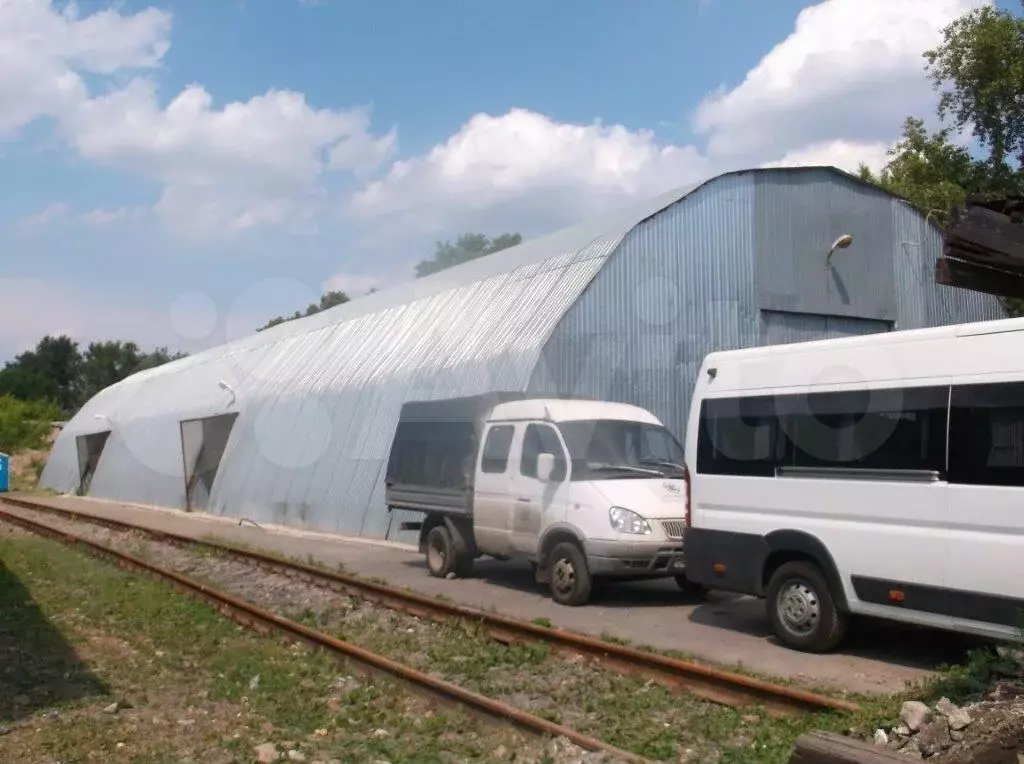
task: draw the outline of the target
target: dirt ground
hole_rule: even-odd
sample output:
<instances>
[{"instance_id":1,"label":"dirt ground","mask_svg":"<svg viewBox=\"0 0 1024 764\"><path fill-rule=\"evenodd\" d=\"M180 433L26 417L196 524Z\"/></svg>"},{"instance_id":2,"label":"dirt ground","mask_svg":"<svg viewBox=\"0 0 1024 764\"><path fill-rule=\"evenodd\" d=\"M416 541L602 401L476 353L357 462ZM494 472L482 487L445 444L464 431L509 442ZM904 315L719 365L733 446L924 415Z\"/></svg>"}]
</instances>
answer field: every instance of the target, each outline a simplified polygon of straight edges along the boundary
<instances>
[{"instance_id":1,"label":"dirt ground","mask_svg":"<svg viewBox=\"0 0 1024 764\"><path fill-rule=\"evenodd\" d=\"M48 457L53 442L61 430L54 428L51 432L46 447L42 449L24 451L10 456L10 480L12 490L32 490L36 487L39 477Z\"/></svg>"},{"instance_id":2,"label":"dirt ground","mask_svg":"<svg viewBox=\"0 0 1024 764\"><path fill-rule=\"evenodd\" d=\"M910 758L953 764L1021 764L1024 760L1024 659L1021 652L1010 647L1003 647L998 650L974 653L966 667L952 673L945 688L962 702L958 705L945 696L930 705L915 701L906 702L898 710L898 724L875 731L874 744L905 754Z\"/></svg>"}]
</instances>

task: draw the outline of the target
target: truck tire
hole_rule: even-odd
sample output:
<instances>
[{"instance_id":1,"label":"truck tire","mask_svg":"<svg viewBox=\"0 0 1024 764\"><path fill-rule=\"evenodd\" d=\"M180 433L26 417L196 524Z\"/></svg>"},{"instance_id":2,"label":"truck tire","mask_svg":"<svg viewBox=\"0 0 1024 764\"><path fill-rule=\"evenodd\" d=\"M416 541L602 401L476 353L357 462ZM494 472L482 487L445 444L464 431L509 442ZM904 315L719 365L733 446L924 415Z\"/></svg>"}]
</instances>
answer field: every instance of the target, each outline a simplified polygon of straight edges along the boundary
<instances>
[{"instance_id":1,"label":"truck tire","mask_svg":"<svg viewBox=\"0 0 1024 764\"><path fill-rule=\"evenodd\" d=\"M673 577L679 589L688 597L702 598L707 595L708 589L701 584L696 583L692 581L684 574L678 574Z\"/></svg>"},{"instance_id":2,"label":"truck tire","mask_svg":"<svg viewBox=\"0 0 1024 764\"><path fill-rule=\"evenodd\" d=\"M426 561L430 575L439 578L446 578L451 573L456 572L457 563L454 542L450 532L446 526L442 524L433 527L428 533L426 540Z\"/></svg>"},{"instance_id":3,"label":"truck tire","mask_svg":"<svg viewBox=\"0 0 1024 764\"><path fill-rule=\"evenodd\" d=\"M570 606L581 606L589 600L593 584L592 578L587 567L586 559L578 545L563 541L555 546L548 558L549 573L548 577L551 594L554 601L560 604Z\"/></svg>"},{"instance_id":4,"label":"truck tire","mask_svg":"<svg viewBox=\"0 0 1024 764\"><path fill-rule=\"evenodd\" d=\"M788 646L806 652L826 652L836 647L845 635L849 617L839 610L824 574L815 564L803 561L794 561L782 565L771 576L766 593L767 609L773 629L777 637Z\"/></svg>"}]
</instances>

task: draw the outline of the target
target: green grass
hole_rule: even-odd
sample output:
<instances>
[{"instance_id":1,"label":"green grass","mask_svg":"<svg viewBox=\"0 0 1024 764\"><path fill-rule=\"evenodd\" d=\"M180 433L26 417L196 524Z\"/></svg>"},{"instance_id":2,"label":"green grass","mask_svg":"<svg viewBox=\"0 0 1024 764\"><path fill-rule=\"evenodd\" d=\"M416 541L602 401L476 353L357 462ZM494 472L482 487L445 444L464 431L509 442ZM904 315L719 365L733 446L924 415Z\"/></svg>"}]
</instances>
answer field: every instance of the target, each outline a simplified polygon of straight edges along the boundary
<instances>
[{"instance_id":1,"label":"green grass","mask_svg":"<svg viewBox=\"0 0 1024 764\"><path fill-rule=\"evenodd\" d=\"M510 749L523 747L521 736L505 730L496 731L453 711L434 709L390 682L355 679L341 664L323 653L257 636L155 580L136 576L72 550L35 537L0 536L0 612L6 614L0 644L4 655L18 657L0 677L0 722L15 727L3 740L7 760L28 761L49 758L78 762L98 755L102 760L137 762L251 760L254 744L289 740L312 760L315 754L344 761L439 762L452 755L461 760L481 759L502 742ZM99 710L114 700L128 701L133 708L111 716Z\"/></svg>"},{"instance_id":2,"label":"green grass","mask_svg":"<svg viewBox=\"0 0 1024 764\"><path fill-rule=\"evenodd\" d=\"M630 640L622 638L607 632L601 632L600 639L608 643L623 646L628 646L631 644Z\"/></svg>"},{"instance_id":3,"label":"green grass","mask_svg":"<svg viewBox=\"0 0 1024 764\"><path fill-rule=\"evenodd\" d=\"M874 728L896 726L899 707L906 698L932 702L944 695L959 703L980 695L993 677L1006 668L1004 661L988 651L975 652L964 666L950 667L935 681L918 685L892 697L849 697L863 708L858 714L821 714L775 720L759 709L737 711L673 693L657 685L551 655L545 645L498 644L482 628L458 622L431 623L373 607L363 618L350 618L351 611L366 607L353 597L342 608L320 612L306 608L286 615L378 652L391 655L487 695L497 697L559 723L566 724L653 759L671 760L687 754L693 761L718 760L734 764L788 762L796 736L810 731L829 730L869 738ZM215 697L234 703L243 703L262 717L280 716L286 729L305 735L329 722L322 709L280 702L297 683L315 683L317 675L295 666L285 679L236 657L227 666L216 668ZM378 685L359 684L355 695L343 699L372 720L383 703ZM399 762L403 753L376 754L388 740L365 740L377 757ZM253 675L260 674L259 692L254 698L248 683ZM601 639L620 644L629 644L605 632ZM534 623L551 627L549 619L537 618ZM685 660L691 656L666 652Z\"/></svg>"}]
</instances>

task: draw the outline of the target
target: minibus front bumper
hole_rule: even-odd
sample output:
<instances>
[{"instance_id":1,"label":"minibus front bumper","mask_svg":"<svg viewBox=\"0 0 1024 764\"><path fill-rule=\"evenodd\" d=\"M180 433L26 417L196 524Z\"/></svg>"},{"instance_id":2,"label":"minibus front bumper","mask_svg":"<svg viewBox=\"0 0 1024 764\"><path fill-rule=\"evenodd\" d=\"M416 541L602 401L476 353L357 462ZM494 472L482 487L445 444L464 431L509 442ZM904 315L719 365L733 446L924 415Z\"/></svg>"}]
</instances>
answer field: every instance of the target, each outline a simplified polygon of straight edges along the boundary
<instances>
[{"instance_id":1,"label":"minibus front bumper","mask_svg":"<svg viewBox=\"0 0 1024 764\"><path fill-rule=\"evenodd\" d=\"M682 544L664 540L627 542L607 540L591 540L586 543L585 551L590 574L597 576L632 577L655 576L670 576L684 573L685 567Z\"/></svg>"}]
</instances>

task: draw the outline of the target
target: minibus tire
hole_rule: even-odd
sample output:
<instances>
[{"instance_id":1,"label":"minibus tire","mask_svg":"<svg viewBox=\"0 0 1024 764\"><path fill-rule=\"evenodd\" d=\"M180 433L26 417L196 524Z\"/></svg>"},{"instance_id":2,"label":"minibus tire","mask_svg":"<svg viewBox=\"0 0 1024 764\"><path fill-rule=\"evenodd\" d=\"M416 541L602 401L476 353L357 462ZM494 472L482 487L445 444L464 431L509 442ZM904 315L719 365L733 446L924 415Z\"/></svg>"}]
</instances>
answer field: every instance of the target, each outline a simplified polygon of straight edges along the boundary
<instances>
[{"instance_id":1,"label":"minibus tire","mask_svg":"<svg viewBox=\"0 0 1024 764\"><path fill-rule=\"evenodd\" d=\"M690 597L701 598L707 595L708 589L704 585L696 583L691 580L684 574L678 574L673 577L676 584L683 594Z\"/></svg>"},{"instance_id":2,"label":"minibus tire","mask_svg":"<svg viewBox=\"0 0 1024 764\"><path fill-rule=\"evenodd\" d=\"M568 606L582 606L589 600L592 590L593 580L587 566L586 559L581 549L575 543L563 542L555 546L548 558L548 581L552 597L555 602ZM571 576L571 585L567 585L565 576Z\"/></svg>"},{"instance_id":3,"label":"minibus tire","mask_svg":"<svg viewBox=\"0 0 1024 764\"><path fill-rule=\"evenodd\" d=\"M769 618L776 636L788 646L807 652L826 652L836 647L844 636L849 617L838 609L824 573L813 563L802 561L793 561L780 566L771 576L766 593L766 601ZM797 627L798 623L806 623L808 627L804 630Z\"/></svg>"},{"instance_id":4,"label":"minibus tire","mask_svg":"<svg viewBox=\"0 0 1024 764\"><path fill-rule=\"evenodd\" d=\"M428 570L431 576L445 578L456 571L457 563L454 541L448 529L444 524L433 526L426 537L426 559Z\"/></svg>"},{"instance_id":5,"label":"minibus tire","mask_svg":"<svg viewBox=\"0 0 1024 764\"><path fill-rule=\"evenodd\" d=\"M457 577L462 578L469 578L473 577L474 571L474 559L468 556L458 557L455 564L455 572Z\"/></svg>"}]
</instances>

